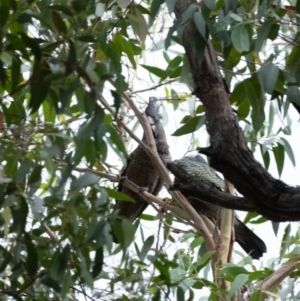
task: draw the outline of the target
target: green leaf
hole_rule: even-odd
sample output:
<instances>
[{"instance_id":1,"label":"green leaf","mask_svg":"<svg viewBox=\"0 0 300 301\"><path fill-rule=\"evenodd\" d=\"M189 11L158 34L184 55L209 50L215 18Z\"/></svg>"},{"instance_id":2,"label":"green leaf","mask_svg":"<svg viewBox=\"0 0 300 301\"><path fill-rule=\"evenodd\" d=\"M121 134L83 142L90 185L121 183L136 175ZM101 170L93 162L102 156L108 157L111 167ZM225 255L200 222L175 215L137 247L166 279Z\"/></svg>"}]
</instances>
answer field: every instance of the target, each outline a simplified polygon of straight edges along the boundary
<instances>
[{"instance_id":1,"label":"green leaf","mask_svg":"<svg viewBox=\"0 0 300 301\"><path fill-rule=\"evenodd\" d=\"M19 100L14 100L10 105L8 109L5 112L6 118L8 114L12 118L6 119L8 124L20 125L25 122L24 121L26 118L26 114L25 109L23 105L23 101Z\"/></svg>"},{"instance_id":2,"label":"green leaf","mask_svg":"<svg viewBox=\"0 0 300 301\"><path fill-rule=\"evenodd\" d=\"M204 40L207 40L206 23L201 13L197 11L195 13L194 11L193 18L194 22L199 32Z\"/></svg>"},{"instance_id":3,"label":"green leaf","mask_svg":"<svg viewBox=\"0 0 300 301\"><path fill-rule=\"evenodd\" d=\"M32 53L35 57L38 62L40 61L42 57L42 53L39 44L40 41L41 43L41 40L36 38L31 38L26 35L27 34L21 33L20 34L20 35L22 39L25 46L29 47Z\"/></svg>"},{"instance_id":4,"label":"green leaf","mask_svg":"<svg viewBox=\"0 0 300 301\"><path fill-rule=\"evenodd\" d=\"M102 270L104 256L104 252L103 248L98 248L100 249L97 249L94 261L93 269L92 274L93 278L95 278L99 275Z\"/></svg>"},{"instance_id":5,"label":"green leaf","mask_svg":"<svg viewBox=\"0 0 300 301\"><path fill-rule=\"evenodd\" d=\"M259 69L258 74L258 78L260 83L262 87L267 93L272 94L279 74L279 68L275 65L271 63L264 65Z\"/></svg>"},{"instance_id":6,"label":"green leaf","mask_svg":"<svg viewBox=\"0 0 300 301\"><path fill-rule=\"evenodd\" d=\"M136 230L135 226L129 221L125 219L121 220L123 221L118 221L113 224L113 232L118 241L122 247L123 250L126 250L128 247L133 241Z\"/></svg>"},{"instance_id":7,"label":"green leaf","mask_svg":"<svg viewBox=\"0 0 300 301\"><path fill-rule=\"evenodd\" d=\"M46 97L48 93L48 90L49 88L42 84L42 85L31 84L30 86L31 88L31 95L29 103L29 107L31 110L31 114L32 114L37 111L42 103Z\"/></svg>"},{"instance_id":8,"label":"green leaf","mask_svg":"<svg viewBox=\"0 0 300 301\"><path fill-rule=\"evenodd\" d=\"M250 39L248 31L245 25L243 24L237 24L233 29L231 33L231 38L233 45L238 52L245 52L249 51L250 45Z\"/></svg>"},{"instance_id":9,"label":"green leaf","mask_svg":"<svg viewBox=\"0 0 300 301\"><path fill-rule=\"evenodd\" d=\"M6 4L6 1L2 1L0 7L0 23L1 27L4 27L5 24L8 20L9 16L9 12L10 8L7 2Z\"/></svg>"},{"instance_id":10,"label":"green leaf","mask_svg":"<svg viewBox=\"0 0 300 301\"><path fill-rule=\"evenodd\" d=\"M151 73L155 75L163 80L163 79L167 78L167 74L165 70L155 67L141 64L140 66L141 66L145 69L149 71Z\"/></svg>"},{"instance_id":11,"label":"green leaf","mask_svg":"<svg viewBox=\"0 0 300 301\"><path fill-rule=\"evenodd\" d=\"M270 136L271 132L272 133L274 121L274 115L275 115L273 103L270 103L269 113L268 130L268 134L266 135Z\"/></svg>"},{"instance_id":12,"label":"green leaf","mask_svg":"<svg viewBox=\"0 0 300 301\"><path fill-rule=\"evenodd\" d=\"M61 291L61 288L59 282L52 279L53 278L48 277L46 278L42 278L41 282L45 285L53 289L54 291L59 292Z\"/></svg>"},{"instance_id":13,"label":"green leaf","mask_svg":"<svg viewBox=\"0 0 300 301\"><path fill-rule=\"evenodd\" d=\"M0 59L0 82L2 83L3 87L5 87L6 79L7 78L5 69L2 61Z\"/></svg>"},{"instance_id":14,"label":"green leaf","mask_svg":"<svg viewBox=\"0 0 300 301\"><path fill-rule=\"evenodd\" d=\"M40 181L41 179L41 172L43 168L41 165L37 165L34 169L30 175L28 182L28 184L32 184Z\"/></svg>"},{"instance_id":15,"label":"green leaf","mask_svg":"<svg viewBox=\"0 0 300 301\"><path fill-rule=\"evenodd\" d=\"M49 269L49 273L52 279L58 281L62 281L64 277L68 264L70 257L70 246L66 245L61 252L60 248L54 253L50 268Z\"/></svg>"},{"instance_id":16,"label":"green leaf","mask_svg":"<svg viewBox=\"0 0 300 301\"><path fill-rule=\"evenodd\" d=\"M179 286L178 288L177 286L176 294L177 300L184 300L184 293L183 289Z\"/></svg>"},{"instance_id":17,"label":"green leaf","mask_svg":"<svg viewBox=\"0 0 300 301\"><path fill-rule=\"evenodd\" d=\"M169 270L170 278L170 279L172 283L179 282L183 279L184 279L187 273L186 271L180 268L174 268L176 269L171 269Z\"/></svg>"},{"instance_id":18,"label":"green leaf","mask_svg":"<svg viewBox=\"0 0 300 301\"><path fill-rule=\"evenodd\" d=\"M120 95L125 91L128 89L128 84L125 80L125 78L122 74L118 74L116 79L114 83L114 87L115 87L118 94Z\"/></svg>"},{"instance_id":19,"label":"green leaf","mask_svg":"<svg viewBox=\"0 0 300 301\"><path fill-rule=\"evenodd\" d=\"M57 32L61 34L65 34L67 32L67 28L66 25L61 16L58 12L54 11L52 11L52 21L54 25L57 30Z\"/></svg>"},{"instance_id":20,"label":"green leaf","mask_svg":"<svg viewBox=\"0 0 300 301\"><path fill-rule=\"evenodd\" d=\"M28 233L24 233L24 237L27 251L27 257L25 265L27 271L31 278L32 277L33 278L37 274L38 268L38 261L39 263L38 254L36 248L33 243L29 234Z\"/></svg>"},{"instance_id":21,"label":"green leaf","mask_svg":"<svg viewBox=\"0 0 300 301\"><path fill-rule=\"evenodd\" d=\"M1 273L5 270L7 266L10 262L12 258L12 255L2 246L0 246L0 256L1 260L0 267L0 273Z\"/></svg>"},{"instance_id":22,"label":"green leaf","mask_svg":"<svg viewBox=\"0 0 300 301\"><path fill-rule=\"evenodd\" d=\"M190 133L194 132L200 128L201 126L205 124L206 120L205 115L201 115L203 116L196 116L191 118L188 122L178 129L171 135L174 136L181 136Z\"/></svg>"},{"instance_id":23,"label":"green leaf","mask_svg":"<svg viewBox=\"0 0 300 301\"><path fill-rule=\"evenodd\" d=\"M215 252L216 251L207 251L209 252L205 252L192 266L191 270L196 273L198 273L206 266L209 261L211 257ZM203 242L203 239L202 239L198 242Z\"/></svg>"},{"instance_id":24,"label":"green leaf","mask_svg":"<svg viewBox=\"0 0 300 301\"><path fill-rule=\"evenodd\" d=\"M130 42L128 42L123 36L122 38L122 47L123 45L122 49L125 54L127 54L128 58L132 65L135 70L136 68L136 64L134 56L134 53ZM122 92L125 91L124 89Z\"/></svg>"},{"instance_id":25,"label":"green leaf","mask_svg":"<svg viewBox=\"0 0 300 301\"><path fill-rule=\"evenodd\" d=\"M141 214L139 217L140 219L149 221L153 221L157 219L155 216L147 214Z\"/></svg>"},{"instance_id":26,"label":"green leaf","mask_svg":"<svg viewBox=\"0 0 300 301\"><path fill-rule=\"evenodd\" d=\"M119 134L114 127L113 127L109 125L107 127L107 131L110 135L111 136L107 137L107 140L114 151L119 155L122 160L123 161L124 161L124 157L127 153L122 140Z\"/></svg>"},{"instance_id":27,"label":"green leaf","mask_svg":"<svg viewBox=\"0 0 300 301\"><path fill-rule=\"evenodd\" d=\"M149 22L148 26L151 27L161 7L164 2L164 0L153 0L151 4L150 11L150 15Z\"/></svg>"},{"instance_id":28,"label":"green leaf","mask_svg":"<svg viewBox=\"0 0 300 301\"><path fill-rule=\"evenodd\" d=\"M145 261L144 260L146 256L150 250L154 242L154 236L152 235L148 237L146 241L145 241L139 256L139 258L141 261Z\"/></svg>"},{"instance_id":29,"label":"green leaf","mask_svg":"<svg viewBox=\"0 0 300 301\"><path fill-rule=\"evenodd\" d=\"M19 184L23 182L29 173L32 167L33 163L32 161L25 157L21 164L19 168L17 177L16 179L16 183L20 183Z\"/></svg>"},{"instance_id":30,"label":"green leaf","mask_svg":"<svg viewBox=\"0 0 300 301\"><path fill-rule=\"evenodd\" d=\"M17 87L20 81L21 69L21 62L19 58L14 58L12 62L11 77L11 92L13 92Z\"/></svg>"},{"instance_id":31,"label":"green leaf","mask_svg":"<svg viewBox=\"0 0 300 301\"><path fill-rule=\"evenodd\" d=\"M71 274L70 270L67 270L65 274L65 276L62 282L62 285L60 293L61 293L61 297L64 301L65 299L65 298L69 291L71 286L72 286L72 282L73 283Z\"/></svg>"},{"instance_id":32,"label":"green leaf","mask_svg":"<svg viewBox=\"0 0 300 301\"><path fill-rule=\"evenodd\" d=\"M169 14L171 15L174 11L175 6L176 2L172 0L166 0L166 4L168 8Z\"/></svg>"},{"instance_id":33,"label":"green leaf","mask_svg":"<svg viewBox=\"0 0 300 301\"><path fill-rule=\"evenodd\" d=\"M266 296L265 292L258 289L259 290L257 290L252 294L250 300L248 301L262 301L266 299Z\"/></svg>"},{"instance_id":34,"label":"green leaf","mask_svg":"<svg viewBox=\"0 0 300 301\"><path fill-rule=\"evenodd\" d=\"M287 249L290 247L291 241L292 239L290 235L291 231L291 224L289 223L286 227L284 231L284 233L281 244L280 249L280 257L287 253Z\"/></svg>"},{"instance_id":35,"label":"green leaf","mask_svg":"<svg viewBox=\"0 0 300 301\"><path fill-rule=\"evenodd\" d=\"M274 231L275 236L277 236L280 224L279 222L270 221L272 222L273 233Z\"/></svg>"},{"instance_id":36,"label":"green leaf","mask_svg":"<svg viewBox=\"0 0 300 301\"><path fill-rule=\"evenodd\" d=\"M270 19L266 19L264 23L262 25L258 30L256 43L255 48L256 53L259 53L263 44L264 44L268 36L272 26L273 21Z\"/></svg>"},{"instance_id":37,"label":"green leaf","mask_svg":"<svg viewBox=\"0 0 300 301\"><path fill-rule=\"evenodd\" d=\"M227 58L225 60L226 65L227 63L228 68L232 69L233 68L237 66L240 61L241 57L240 51L239 53L236 48L232 47Z\"/></svg>"},{"instance_id":38,"label":"green leaf","mask_svg":"<svg viewBox=\"0 0 300 301\"><path fill-rule=\"evenodd\" d=\"M99 106L96 106L95 108L93 117L89 120L89 122L84 123L80 128L77 135L78 135L79 140L80 139L88 137L100 126L104 119L104 113L103 109Z\"/></svg>"},{"instance_id":39,"label":"green leaf","mask_svg":"<svg viewBox=\"0 0 300 301\"><path fill-rule=\"evenodd\" d=\"M275 158L279 175L280 176L281 176L284 164L284 149L283 145L279 144L278 143L276 147L273 147L273 151Z\"/></svg>"},{"instance_id":40,"label":"green leaf","mask_svg":"<svg viewBox=\"0 0 300 301\"><path fill-rule=\"evenodd\" d=\"M136 201L134 199L126 194L107 187L105 187L105 189L110 197L120 201L134 202L133 203Z\"/></svg>"},{"instance_id":41,"label":"green leaf","mask_svg":"<svg viewBox=\"0 0 300 301\"><path fill-rule=\"evenodd\" d=\"M74 181L71 186L72 189L77 189L79 190L88 186L90 186L94 185L99 182L99 178L97 175L90 173L85 173Z\"/></svg>"},{"instance_id":42,"label":"green leaf","mask_svg":"<svg viewBox=\"0 0 300 301\"><path fill-rule=\"evenodd\" d=\"M246 99L243 101L242 101L238 107L238 115L241 119L245 119L249 114L250 110L250 104L248 100Z\"/></svg>"},{"instance_id":43,"label":"green leaf","mask_svg":"<svg viewBox=\"0 0 300 301\"><path fill-rule=\"evenodd\" d=\"M231 285L231 287L229 291L229 297L232 297L237 291L238 290L246 283L249 277L249 275L245 274L240 274L235 278L234 282Z\"/></svg>"},{"instance_id":44,"label":"green leaf","mask_svg":"<svg viewBox=\"0 0 300 301\"><path fill-rule=\"evenodd\" d=\"M283 143L281 143L284 147L285 152L286 152L290 159L294 167L295 165L296 167L296 163L293 151L289 143L285 138L281 137L280 136L280 141Z\"/></svg>"},{"instance_id":45,"label":"green leaf","mask_svg":"<svg viewBox=\"0 0 300 301\"><path fill-rule=\"evenodd\" d=\"M294 86L290 86L290 88L289 86L286 92L287 98L291 103L294 103L300 106L300 92L298 87Z\"/></svg>"},{"instance_id":46,"label":"green leaf","mask_svg":"<svg viewBox=\"0 0 300 301\"><path fill-rule=\"evenodd\" d=\"M264 163L265 168L268 169L270 164L270 156L268 150L264 151L263 152L263 148L261 146L261 151Z\"/></svg>"},{"instance_id":47,"label":"green leaf","mask_svg":"<svg viewBox=\"0 0 300 301\"><path fill-rule=\"evenodd\" d=\"M73 71L76 65L77 61L77 54L75 46L72 40L69 40L69 50L67 62L68 70Z\"/></svg>"},{"instance_id":48,"label":"green leaf","mask_svg":"<svg viewBox=\"0 0 300 301\"><path fill-rule=\"evenodd\" d=\"M144 17L138 8L135 6L133 10L130 12L133 14L131 14L126 15L129 17L129 21L135 34L137 35L142 43L144 43L146 39L148 32L148 27L146 21Z\"/></svg>"},{"instance_id":49,"label":"green leaf","mask_svg":"<svg viewBox=\"0 0 300 301\"><path fill-rule=\"evenodd\" d=\"M166 70L167 74L170 76L178 67L182 62L182 57L180 56L176 56L175 58L170 61Z\"/></svg>"},{"instance_id":50,"label":"green leaf","mask_svg":"<svg viewBox=\"0 0 300 301\"><path fill-rule=\"evenodd\" d=\"M43 104L43 109L45 121L48 123L54 123L57 115L56 116L55 108L50 105L49 101L44 101Z\"/></svg>"},{"instance_id":51,"label":"green leaf","mask_svg":"<svg viewBox=\"0 0 300 301\"><path fill-rule=\"evenodd\" d=\"M177 29L181 21L182 20L178 19L176 21L175 19L173 24L169 30L167 36L165 40L165 50L167 50L171 44L171 42L173 34Z\"/></svg>"}]
</instances>

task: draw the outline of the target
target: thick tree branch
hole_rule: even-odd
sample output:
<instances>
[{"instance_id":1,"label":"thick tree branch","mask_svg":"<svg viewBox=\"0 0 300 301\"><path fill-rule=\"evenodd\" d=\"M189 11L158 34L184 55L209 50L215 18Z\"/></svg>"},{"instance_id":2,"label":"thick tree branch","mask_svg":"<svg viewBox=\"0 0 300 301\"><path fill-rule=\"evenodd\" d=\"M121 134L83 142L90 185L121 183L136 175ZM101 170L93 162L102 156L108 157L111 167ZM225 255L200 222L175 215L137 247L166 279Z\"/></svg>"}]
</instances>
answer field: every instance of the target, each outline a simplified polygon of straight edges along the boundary
<instances>
[{"instance_id":1,"label":"thick tree branch","mask_svg":"<svg viewBox=\"0 0 300 301\"><path fill-rule=\"evenodd\" d=\"M193 35L192 24L186 26L182 39L184 48L189 61L192 75L194 82L194 93L202 102L205 109L207 122L206 126L211 139L211 146L202 152L211 155L211 164L215 169L219 171L232 183L233 183L238 191L247 198L248 204L265 217L274 221L300 221L300 187L290 187L283 182L272 177L254 157L247 145L243 132L239 126L237 118L233 113L219 68L215 52L210 41L208 41L204 52L203 59L200 58L196 43L192 48ZM188 0L177 0L175 8L176 17L179 18L188 4Z\"/></svg>"},{"instance_id":2,"label":"thick tree branch","mask_svg":"<svg viewBox=\"0 0 300 301\"><path fill-rule=\"evenodd\" d=\"M230 209L234 209L244 211L255 211L247 199L243 197L238 197L221 191L214 186L209 184L208 182L191 176L181 167L172 163L168 163L167 166L170 171L180 180L177 184L172 186L172 189L177 189L183 194L187 194L198 199L200 199L209 203L213 203L221 207Z\"/></svg>"}]
</instances>

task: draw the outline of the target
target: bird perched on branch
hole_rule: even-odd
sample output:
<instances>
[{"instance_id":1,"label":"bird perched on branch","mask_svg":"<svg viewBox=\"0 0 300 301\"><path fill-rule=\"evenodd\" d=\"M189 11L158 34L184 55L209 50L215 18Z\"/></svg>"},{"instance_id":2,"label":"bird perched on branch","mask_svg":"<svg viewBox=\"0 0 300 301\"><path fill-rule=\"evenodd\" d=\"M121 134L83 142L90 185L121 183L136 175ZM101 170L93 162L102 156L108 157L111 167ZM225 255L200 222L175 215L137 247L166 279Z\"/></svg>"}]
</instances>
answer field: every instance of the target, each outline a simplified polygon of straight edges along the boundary
<instances>
[{"instance_id":1,"label":"bird perched on branch","mask_svg":"<svg viewBox=\"0 0 300 301\"><path fill-rule=\"evenodd\" d=\"M178 187L180 191L180 182L185 181L184 176L188 177L187 182L191 183L191 178L194 184L199 180L203 183L207 183L211 188L211 189L216 188L220 190L224 190L225 186L224 182L211 167L209 167L204 159L199 155L192 157L187 156L179 160L175 160L169 165L175 165L176 167L180 167L179 173L175 174L174 187ZM235 216L234 220L235 238L242 248L254 259L259 259L266 250L266 244L252 231ZM182 193L197 212L206 216L215 223L217 223L218 216L218 212L221 207L211 203L203 201L195 196L194 193L192 197L185 189ZM174 171L168 166L172 173Z\"/></svg>"},{"instance_id":2,"label":"bird perched on branch","mask_svg":"<svg viewBox=\"0 0 300 301\"><path fill-rule=\"evenodd\" d=\"M135 201L135 203L120 201L116 201L114 211L118 210L118 215L119 217L128 219L133 221L145 210L148 204L139 194L134 192L122 185L122 178L125 178L131 181L141 188L156 196L162 188L163 184L158 171L153 163L140 144L129 156L127 160L127 163L121 174L121 179L118 190L132 197ZM158 154L163 163L171 162L171 159L164 129L162 123L160 122L161 118L156 97L150 97L148 105L146 108L145 113L150 124L152 131ZM142 140L143 142L147 143L146 138L144 133Z\"/></svg>"}]
</instances>

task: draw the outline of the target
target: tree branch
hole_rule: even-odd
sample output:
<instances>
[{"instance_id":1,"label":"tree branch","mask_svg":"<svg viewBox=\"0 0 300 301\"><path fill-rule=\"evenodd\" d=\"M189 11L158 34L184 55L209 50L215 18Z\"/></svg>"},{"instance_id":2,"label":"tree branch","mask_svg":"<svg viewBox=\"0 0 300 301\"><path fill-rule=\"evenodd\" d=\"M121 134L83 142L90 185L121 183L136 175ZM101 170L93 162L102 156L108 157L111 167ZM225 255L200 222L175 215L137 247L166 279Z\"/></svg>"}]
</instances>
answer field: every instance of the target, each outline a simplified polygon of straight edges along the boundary
<instances>
[{"instance_id":1,"label":"tree branch","mask_svg":"<svg viewBox=\"0 0 300 301\"><path fill-rule=\"evenodd\" d=\"M172 163L168 163L167 166L168 168L180 181L171 187L171 189L175 189L181 191L182 194L190 195L192 197L199 199L206 202L215 204L221 207L237 210L246 211L255 211L254 209L246 198L240 197L235 196L221 191L214 186L203 180L190 176L183 168Z\"/></svg>"},{"instance_id":2,"label":"tree branch","mask_svg":"<svg viewBox=\"0 0 300 301\"><path fill-rule=\"evenodd\" d=\"M136 141L141 145L144 150L158 170L161 178L168 188L173 184L170 178L167 170L157 153L156 146L150 126L148 121L145 116L145 114L141 113L132 100L126 93L122 93L123 101L127 102L131 108L134 112L142 126L146 137L147 144L140 140L115 114L112 109L107 103L103 97L99 100L102 104L112 115L119 126L123 127L128 134ZM195 224L195 228L198 232L204 239L208 250L215 250L215 244L213 240L210 232L201 218L187 200L182 196L180 192L175 191L171 191L170 193L175 201L186 211L187 215L191 217Z\"/></svg>"},{"instance_id":3,"label":"tree branch","mask_svg":"<svg viewBox=\"0 0 300 301\"><path fill-rule=\"evenodd\" d=\"M288 262L284 264L276 271L261 283L261 284L257 289L257 291L262 291L261 293L265 295L266 298L268 294L268 292L272 292L277 288L279 284L281 284L283 280L291 274L294 270L300 266L300 256L296 256L298 257L293 258L293 262Z\"/></svg>"},{"instance_id":4,"label":"tree branch","mask_svg":"<svg viewBox=\"0 0 300 301\"><path fill-rule=\"evenodd\" d=\"M184 48L189 62L192 75L194 82L194 94L202 101L206 114L206 124L208 132L210 135L211 146L202 152L211 156L211 166L222 173L226 179L233 183L238 191L247 198L247 202L255 211L269 219L276 221L300 221L300 187L290 187L283 182L274 178L255 160L253 155L248 146L242 131L239 126L237 118L232 110L224 84L223 78L220 72L215 52L210 41L206 41L206 47L204 52L200 49L198 44L190 42L196 39L193 36L192 22L185 27L182 38ZM188 0L178 0L174 9L178 20L188 4ZM203 59L202 60L198 52L203 53Z\"/></svg>"}]
</instances>

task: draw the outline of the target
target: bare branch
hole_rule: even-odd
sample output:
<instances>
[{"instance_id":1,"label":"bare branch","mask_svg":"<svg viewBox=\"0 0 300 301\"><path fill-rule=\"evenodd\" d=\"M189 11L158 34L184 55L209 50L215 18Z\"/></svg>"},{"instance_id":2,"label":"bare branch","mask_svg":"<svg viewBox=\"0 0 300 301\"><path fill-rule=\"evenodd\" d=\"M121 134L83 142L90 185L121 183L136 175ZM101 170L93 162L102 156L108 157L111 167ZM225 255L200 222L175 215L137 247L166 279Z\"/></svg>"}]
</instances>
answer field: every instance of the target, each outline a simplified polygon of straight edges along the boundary
<instances>
[{"instance_id":1,"label":"bare branch","mask_svg":"<svg viewBox=\"0 0 300 301\"><path fill-rule=\"evenodd\" d=\"M149 88L147 88L139 90L134 91L129 94L132 95L145 92L149 91L154 90L159 87L169 84L176 81L178 79L173 79L168 81L167 81L156 85Z\"/></svg>"},{"instance_id":2,"label":"bare branch","mask_svg":"<svg viewBox=\"0 0 300 301\"><path fill-rule=\"evenodd\" d=\"M283 280L291 274L294 270L300 266L300 256L298 256L293 259L293 262L288 262L284 264L276 271L266 279L265 279L257 290L260 290L266 294L264 295L268 295L268 292L273 292Z\"/></svg>"}]
</instances>

